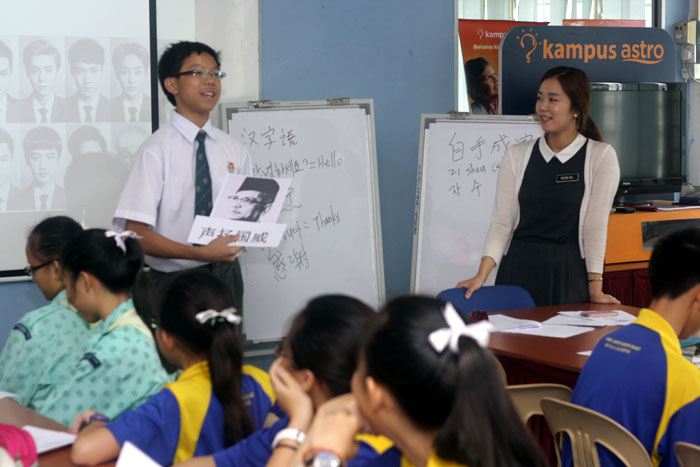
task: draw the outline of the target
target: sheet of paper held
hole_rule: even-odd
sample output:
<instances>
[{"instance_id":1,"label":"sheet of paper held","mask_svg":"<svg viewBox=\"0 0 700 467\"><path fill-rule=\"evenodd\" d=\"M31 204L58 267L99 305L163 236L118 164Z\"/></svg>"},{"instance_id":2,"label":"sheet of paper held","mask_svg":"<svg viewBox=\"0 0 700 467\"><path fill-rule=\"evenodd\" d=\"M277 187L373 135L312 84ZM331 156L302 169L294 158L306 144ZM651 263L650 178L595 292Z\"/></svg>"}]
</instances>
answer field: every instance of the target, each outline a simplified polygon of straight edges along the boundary
<instances>
[{"instance_id":1,"label":"sheet of paper held","mask_svg":"<svg viewBox=\"0 0 700 467\"><path fill-rule=\"evenodd\" d=\"M4 391L0 391L0 399L5 398L16 398L17 396L16 394L9 392Z\"/></svg>"},{"instance_id":2,"label":"sheet of paper held","mask_svg":"<svg viewBox=\"0 0 700 467\"><path fill-rule=\"evenodd\" d=\"M555 316L543 322L542 325L552 325L591 326L597 327L610 326L623 326L631 323L637 318L633 315L621 310L615 310L616 316L594 317L583 317L580 311L566 311L560 312Z\"/></svg>"},{"instance_id":3,"label":"sheet of paper held","mask_svg":"<svg viewBox=\"0 0 700 467\"><path fill-rule=\"evenodd\" d=\"M52 430L27 425L21 428L26 431L31 435L35 442L38 454L53 450L65 446L72 444L75 441L76 435L71 433Z\"/></svg>"}]
</instances>

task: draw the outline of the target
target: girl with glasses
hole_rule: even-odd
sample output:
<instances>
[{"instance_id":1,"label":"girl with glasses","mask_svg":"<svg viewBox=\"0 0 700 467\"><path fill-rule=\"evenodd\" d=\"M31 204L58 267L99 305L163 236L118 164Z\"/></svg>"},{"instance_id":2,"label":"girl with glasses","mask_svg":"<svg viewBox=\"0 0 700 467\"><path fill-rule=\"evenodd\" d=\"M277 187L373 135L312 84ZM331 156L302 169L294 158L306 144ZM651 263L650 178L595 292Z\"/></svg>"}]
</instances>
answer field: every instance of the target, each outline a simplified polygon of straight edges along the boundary
<instances>
[{"instance_id":1,"label":"girl with glasses","mask_svg":"<svg viewBox=\"0 0 700 467\"><path fill-rule=\"evenodd\" d=\"M46 299L51 302L47 305L27 313L15 324L0 356L0 390L11 392L17 395L16 401L24 405L31 405L38 390L41 375L47 371L51 374L56 370L55 361L45 357L49 355L58 355L75 362L80 356L81 343L85 341L89 327L67 300L65 288L61 280L59 261L60 252L67 242L82 231L82 227L70 217L58 216L45 219L33 228L27 240L25 251L29 265L25 269L25 273L31 277Z\"/></svg>"}]
</instances>

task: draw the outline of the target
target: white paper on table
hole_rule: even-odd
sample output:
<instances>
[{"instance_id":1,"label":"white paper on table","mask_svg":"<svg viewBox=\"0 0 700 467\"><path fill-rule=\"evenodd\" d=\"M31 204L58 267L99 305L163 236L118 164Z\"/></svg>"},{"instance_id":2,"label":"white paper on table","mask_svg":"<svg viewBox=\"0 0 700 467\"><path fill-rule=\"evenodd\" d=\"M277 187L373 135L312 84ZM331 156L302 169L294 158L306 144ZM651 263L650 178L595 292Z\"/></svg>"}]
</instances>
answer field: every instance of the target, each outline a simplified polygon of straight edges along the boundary
<instances>
[{"instance_id":1,"label":"white paper on table","mask_svg":"<svg viewBox=\"0 0 700 467\"><path fill-rule=\"evenodd\" d=\"M629 324L636 320L636 316L621 310L611 310L616 312L617 316L605 317L598 317L588 318L582 317L580 311L567 311L559 312L560 315L571 317L576 317L588 319L593 321L597 324L589 324L596 326L624 326Z\"/></svg>"},{"instance_id":2,"label":"white paper on table","mask_svg":"<svg viewBox=\"0 0 700 467\"><path fill-rule=\"evenodd\" d=\"M134 466L145 467L161 467L161 465L156 462L137 447L127 440L122 448L115 467L130 467Z\"/></svg>"},{"instance_id":3,"label":"white paper on table","mask_svg":"<svg viewBox=\"0 0 700 467\"><path fill-rule=\"evenodd\" d=\"M516 330L525 329L538 328L541 326L540 322L533 320L519 319L500 314L489 314L489 321L493 326L492 332L500 332L498 331L511 332Z\"/></svg>"},{"instance_id":4,"label":"white paper on table","mask_svg":"<svg viewBox=\"0 0 700 467\"><path fill-rule=\"evenodd\" d=\"M18 396L15 394L10 392L4 391L0 391L0 399L7 398L15 398Z\"/></svg>"},{"instance_id":5,"label":"white paper on table","mask_svg":"<svg viewBox=\"0 0 700 467\"><path fill-rule=\"evenodd\" d=\"M562 325L544 325L538 328L507 330L503 332L541 336L545 337L566 338L587 332L592 331L593 327L574 326Z\"/></svg>"},{"instance_id":6,"label":"white paper on table","mask_svg":"<svg viewBox=\"0 0 700 467\"><path fill-rule=\"evenodd\" d=\"M590 356L592 354L592 350L587 350L589 351L585 351L577 352L577 354L584 356Z\"/></svg>"},{"instance_id":7,"label":"white paper on table","mask_svg":"<svg viewBox=\"0 0 700 467\"><path fill-rule=\"evenodd\" d=\"M190 243L204 245L221 236L228 236L240 234L241 238L237 241L229 243L229 245L252 247L278 247L286 228L286 224L259 223L255 222L237 221L226 219L196 215L195 219L187 240Z\"/></svg>"},{"instance_id":8,"label":"white paper on table","mask_svg":"<svg viewBox=\"0 0 700 467\"><path fill-rule=\"evenodd\" d=\"M21 428L26 431L31 435L35 442L38 454L53 450L65 446L70 445L76 440L76 435L71 433L41 428L33 426L28 425Z\"/></svg>"},{"instance_id":9,"label":"white paper on table","mask_svg":"<svg viewBox=\"0 0 700 467\"><path fill-rule=\"evenodd\" d=\"M558 314L541 323L544 325L559 325L582 326L588 326L601 327L608 325L600 322L599 319L593 318L589 318L581 316L574 316L562 315Z\"/></svg>"}]
</instances>

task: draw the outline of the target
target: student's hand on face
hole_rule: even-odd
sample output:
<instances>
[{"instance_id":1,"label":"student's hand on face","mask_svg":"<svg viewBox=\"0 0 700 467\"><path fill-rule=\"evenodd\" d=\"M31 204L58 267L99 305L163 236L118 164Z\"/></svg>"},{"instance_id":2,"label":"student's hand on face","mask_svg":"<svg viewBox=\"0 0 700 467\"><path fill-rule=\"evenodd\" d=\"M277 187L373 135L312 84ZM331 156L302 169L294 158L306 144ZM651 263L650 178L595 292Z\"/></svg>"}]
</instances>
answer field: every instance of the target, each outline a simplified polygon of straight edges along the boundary
<instances>
[{"instance_id":1,"label":"student's hand on face","mask_svg":"<svg viewBox=\"0 0 700 467\"><path fill-rule=\"evenodd\" d=\"M354 396L350 393L331 399L320 406L310 428L307 433L307 440L311 448L323 448L332 450L346 460L354 457L357 450L357 443L355 436L361 431L365 423L358 410Z\"/></svg>"},{"instance_id":2,"label":"student's hand on face","mask_svg":"<svg viewBox=\"0 0 700 467\"><path fill-rule=\"evenodd\" d=\"M88 409L78 414L75 418L73 422L69 431L71 433L76 434L91 422L90 417L98 412L94 409Z\"/></svg>"},{"instance_id":3,"label":"student's hand on face","mask_svg":"<svg viewBox=\"0 0 700 467\"><path fill-rule=\"evenodd\" d=\"M197 251L199 252L199 259L204 262L232 262L236 259L237 255L244 247L238 246L229 246L228 244L236 241L240 238L239 234L234 236L224 236L217 238L204 247L197 247Z\"/></svg>"},{"instance_id":4,"label":"student's hand on face","mask_svg":"<svg viewBox=\"0 0 700 467\"><path fill-rule=\"evenodd\" d=\"M305 431L311 422L313 415L313 404L310 396L306 393L293 375L283 366L282 359L285 357L280 357L270 366L270 379L279 404L282 409L290 418L290 426Z\"/></svg>"}]
</instances>

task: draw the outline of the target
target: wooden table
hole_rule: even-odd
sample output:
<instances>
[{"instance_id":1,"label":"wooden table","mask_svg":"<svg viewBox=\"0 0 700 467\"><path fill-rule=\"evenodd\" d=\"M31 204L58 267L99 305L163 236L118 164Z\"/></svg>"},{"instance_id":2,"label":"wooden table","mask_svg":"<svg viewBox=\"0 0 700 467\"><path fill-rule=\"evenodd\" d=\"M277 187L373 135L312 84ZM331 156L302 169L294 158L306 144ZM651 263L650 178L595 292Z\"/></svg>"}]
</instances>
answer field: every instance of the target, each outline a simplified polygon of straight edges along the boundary
<instances>
[{"instance_id":1,"label":"wooden table","mask_svg":"<svg viewBox=\"0 0 700 467\"><path fill-rule=\"evenodd\" d=\"M576 353L592 350L601 338L620 327L610 326L608 327L596 327L591 331L567 338L557 338L499 332L490 334L489 347L502 364L506 372L508 384L557 383L566 385L573 389L580 373L588 357ZM580 304L539 307L491 313L506 315L522 319L530 319L542 322L554 316L560 311L615 310L622 310L637 316L639 308L620 305L605 305L584 303ZM557 465L551 434L542 417L535 416L530 419L528 426L539 443L552 465Z\"/></svg>"},{"instance_id":2,"label":"wooden table","mask_svg":"<svg viewBox=\"0 0 700 467\"><path fill-rule=\"evenodd\" d=\"M67 427L24 406L9 398L0 399L0 423L8 424L19 427L30 425L60 431L68 431ZM70 467L74 465L70 460L70 446L39 455L39 467ZM101 465L108 466L115 466L114 462Z\"/></svg>"},{"instance_id":3,"label":"wooden table","mask_svg":"<svg viewBox=\"0 0 700 467\"><path fill-rule=\"evenodd\" d=\"M578 352L592 350L601 338L620 327L612 326L610 327L598 327L591 331L567 338L557 338L508 333L491 333L489 347L506 369L509 384L518 384L542 382L554 382L569 385L572 389L588 357L576 354ZM636 315L640 312L638 308L620 305L607 305L584 303L579 304L539 307L499 312L493 312L523 319L530 319L542 322L562 311L611 310L618 309Z\"/></svg>"}]
</instances>

